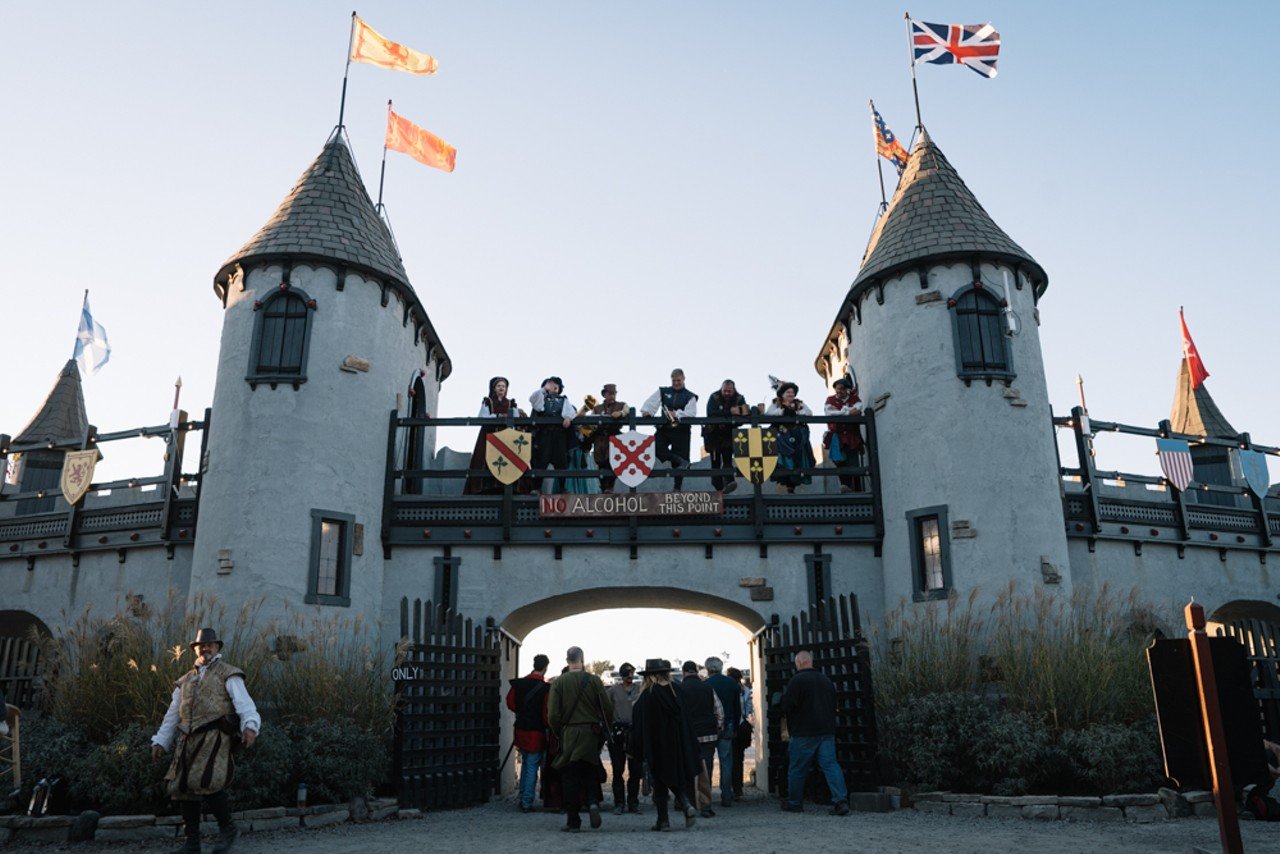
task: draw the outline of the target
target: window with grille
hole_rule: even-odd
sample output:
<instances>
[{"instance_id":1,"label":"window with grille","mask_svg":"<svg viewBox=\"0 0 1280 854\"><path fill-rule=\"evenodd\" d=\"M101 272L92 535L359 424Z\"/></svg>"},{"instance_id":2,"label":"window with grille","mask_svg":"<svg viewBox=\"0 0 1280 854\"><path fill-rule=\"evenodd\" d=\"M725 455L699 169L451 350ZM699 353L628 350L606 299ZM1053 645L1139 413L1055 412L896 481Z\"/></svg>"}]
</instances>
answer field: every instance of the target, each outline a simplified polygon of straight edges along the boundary
<instances>
[{"instance_id":1,"label":"window with grille","mask_svg":"<svg viewBox=\"0 0 1280 854\"><path fill-rule=\"evenodd\" d=\"M952 587L947 522L947 507L942 506L917 509L906 513L907 518L914 578L914 599L918 601L945 598Z\"/></svg>"},{"instance_id":2,"label":"window with grille","mask_svg":"<svg viewBox=\"0 0 1280 854\"><path fill-rule=\"evenodd\" d=\"M354 517L348 514L312 509L312 540L308 592L303 601L312 604L322 604L348 606L350 602L350 588L353 551Z\"/></svg>"},{"instance_id":3,"label":"window with grille","mask_svg":"<svg viewBox=\"0 0 1280 854\"><path fill-rule=\"evenodd\" d=\"M282 382L296 387L306 380L306 366L311 328L311 314L315 304L300 290L292 288L273 293L265 300L255 305L256 316L248 380L253 387L260 383L269 383L273 388Z\"/></svg>"},{"instance_id":4,"label":"window with grille","mask_svg":"<svg viewBox=\"0 0 1280 854\"><path fill-rule=\"evenodd\" d=\"M971 286L960 291L948 301L952 314L956 353L957 373L963 379L970 380L975 378L1010 380L1015 377L1009 339L1005 334L1003 306L991 293L983 289Z\"/></svg>"}]
</instances>

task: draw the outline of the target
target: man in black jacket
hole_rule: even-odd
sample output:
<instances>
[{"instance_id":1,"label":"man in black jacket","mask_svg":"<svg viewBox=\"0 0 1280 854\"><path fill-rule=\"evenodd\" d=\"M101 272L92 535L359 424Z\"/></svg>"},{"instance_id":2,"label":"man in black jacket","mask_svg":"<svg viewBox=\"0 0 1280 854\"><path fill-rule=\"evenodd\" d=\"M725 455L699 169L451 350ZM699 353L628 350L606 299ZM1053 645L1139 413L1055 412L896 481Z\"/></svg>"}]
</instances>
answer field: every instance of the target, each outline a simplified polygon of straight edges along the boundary
<instances>
[{"instance_id":1,"label":"man in black jacket","mask_svg":"<svg viewBox=\"0 0 1280 854\"><path fill-rule=\"evenodd\" d=\"M684 661L682 668L683 677L680 687L686 714L698 746L702 770L696 784L696 802L701 811L702 817L714 817L715 813L710 807L711 799L711 786L710 781L720 732L723 727L724 715L723 707L717 694L709 685L699 678L697 661Z\"/></svg>"},{"instance_id":2,"label":"man in black jacket","mask_svg":"<svg viewBox=\"0 0 1280 854\"><path fill-rule=\"evenodd\" d=\"M784 811L801 812L806 778L815 758L828 783L833 803L832 814L843 816L849 814L847 791L842 770L837 763L835 750L836 706L835 688L828 676L813 668L812 654L802 650L795 655L796 674L788 683L780 702L781 709L785 715L790 736L789 746L788 794L782 805Z\"/></svg>"}]
</instances>

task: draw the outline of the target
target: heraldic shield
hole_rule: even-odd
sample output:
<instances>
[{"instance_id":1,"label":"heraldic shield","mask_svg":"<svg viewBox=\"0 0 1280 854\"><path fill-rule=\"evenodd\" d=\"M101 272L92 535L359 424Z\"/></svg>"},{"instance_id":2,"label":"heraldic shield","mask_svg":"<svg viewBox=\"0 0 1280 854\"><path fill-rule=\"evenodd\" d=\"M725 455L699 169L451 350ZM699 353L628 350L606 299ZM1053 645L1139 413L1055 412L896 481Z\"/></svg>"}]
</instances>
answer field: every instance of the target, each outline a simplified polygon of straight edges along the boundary
<instances>
[{"instance_id":1,"label":"heraldic shield","mask_svg":"<svg viewBox=\"0 0 1280 854\"><path fill-rule=\"evenodd\" d=\"M737 429L734 434L734 462L740 472L753 484L762 484L769 479L777 466L777 449L776 436L772 428L751 427Z\"/></svg>"},{"instance_id":2,"label":"heraldic shield","mask_svg":"<svg viewBox=\"0 0 1280 854\"><path fill-rule=\"evenodd\" d=\"M530 469L532 454L532 441L529 433L511 428L506 428L486 435L485 458L487 467L496 480L505 485L513 484Z\"/></svg>"},{"instance_id":3,"label":"heraldic shield","mask_svg":"<svg viewBox=\"0 0 1280 854\"><path fill-rule=\"evenodd\" d=\"M624 485L631 487L637 487L649 477L655 462L654 437L632 430L609 437L609 460L613 472Z\"/></svg>"},{"instance_id":4,"label":"heraldic shield","mask_svg":"<svg viewBox=\"0 0 1280 854\"><path fill-rule=\"evenodd\" d=\"M99 451L95 448L87 450L68 452L65 457L60 479L60 487L63 495L67 502L73 505L80 501L90 487L96 463L100 457Z\"/></svg>"},{"instance_id":5,"label":"heraldic shield","mask_svg":"<svg viewBox=\"0 0 1280 854\"><path fill-rule=\"evenodd\" d=\"M1266 457L1263 453L1255 450L1236 449L1242 476L1251 491L1260 498L1267 496L1270 484L1268 467Z\"/></svg>"}]
</instances>

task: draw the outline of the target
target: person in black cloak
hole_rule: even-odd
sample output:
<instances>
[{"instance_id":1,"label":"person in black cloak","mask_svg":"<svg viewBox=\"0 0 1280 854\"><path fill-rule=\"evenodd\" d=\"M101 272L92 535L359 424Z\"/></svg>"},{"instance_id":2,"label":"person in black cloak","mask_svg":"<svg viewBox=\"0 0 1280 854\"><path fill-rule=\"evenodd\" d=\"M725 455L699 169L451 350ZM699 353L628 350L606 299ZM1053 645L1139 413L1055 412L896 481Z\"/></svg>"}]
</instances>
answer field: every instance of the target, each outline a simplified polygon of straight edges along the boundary
<instances>
[{"instance_id":1,"label":"person in black cloak","mask_svg":"<svg viewBox=\"0 0 1280 854\"><path fill-rule=\"evenodd\" d=\"M696 822L697 811L691 797L693 784L701 768L698 749L680 698L670 679L671 663L664 659L648 659L644 670L639 672L645 679L645 686L633 708L631 740L631 754L642 760L645 773L650 779L657 818L653 831L669 831L668 795L673 792L677 809L684 813L686 828L691 828Z\"/></svg>"}]
</instances>

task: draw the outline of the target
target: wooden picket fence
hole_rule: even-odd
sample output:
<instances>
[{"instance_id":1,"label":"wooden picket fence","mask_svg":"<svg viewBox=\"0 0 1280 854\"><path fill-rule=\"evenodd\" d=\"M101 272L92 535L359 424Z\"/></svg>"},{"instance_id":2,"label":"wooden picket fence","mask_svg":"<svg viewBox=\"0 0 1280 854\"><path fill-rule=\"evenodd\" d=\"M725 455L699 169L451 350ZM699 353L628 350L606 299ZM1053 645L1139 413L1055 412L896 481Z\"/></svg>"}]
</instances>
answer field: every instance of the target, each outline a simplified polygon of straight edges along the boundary
<instances>
[{"instance_id":1,"label":"wooden picket fence","mask_svg":"<svg viewBox=\"0 0 1280 854\"><path fill-rule=\"evenodd\" d=\"M395 757L400 807L426 809L467 806L488 801L498 786L500 732L501 662L504 641L497 630L421 599L410 602L406 597L401 603L401 636L409 642L398 670L413 677L397 681L398 706Z\"/></svg>"}]
</instances>

